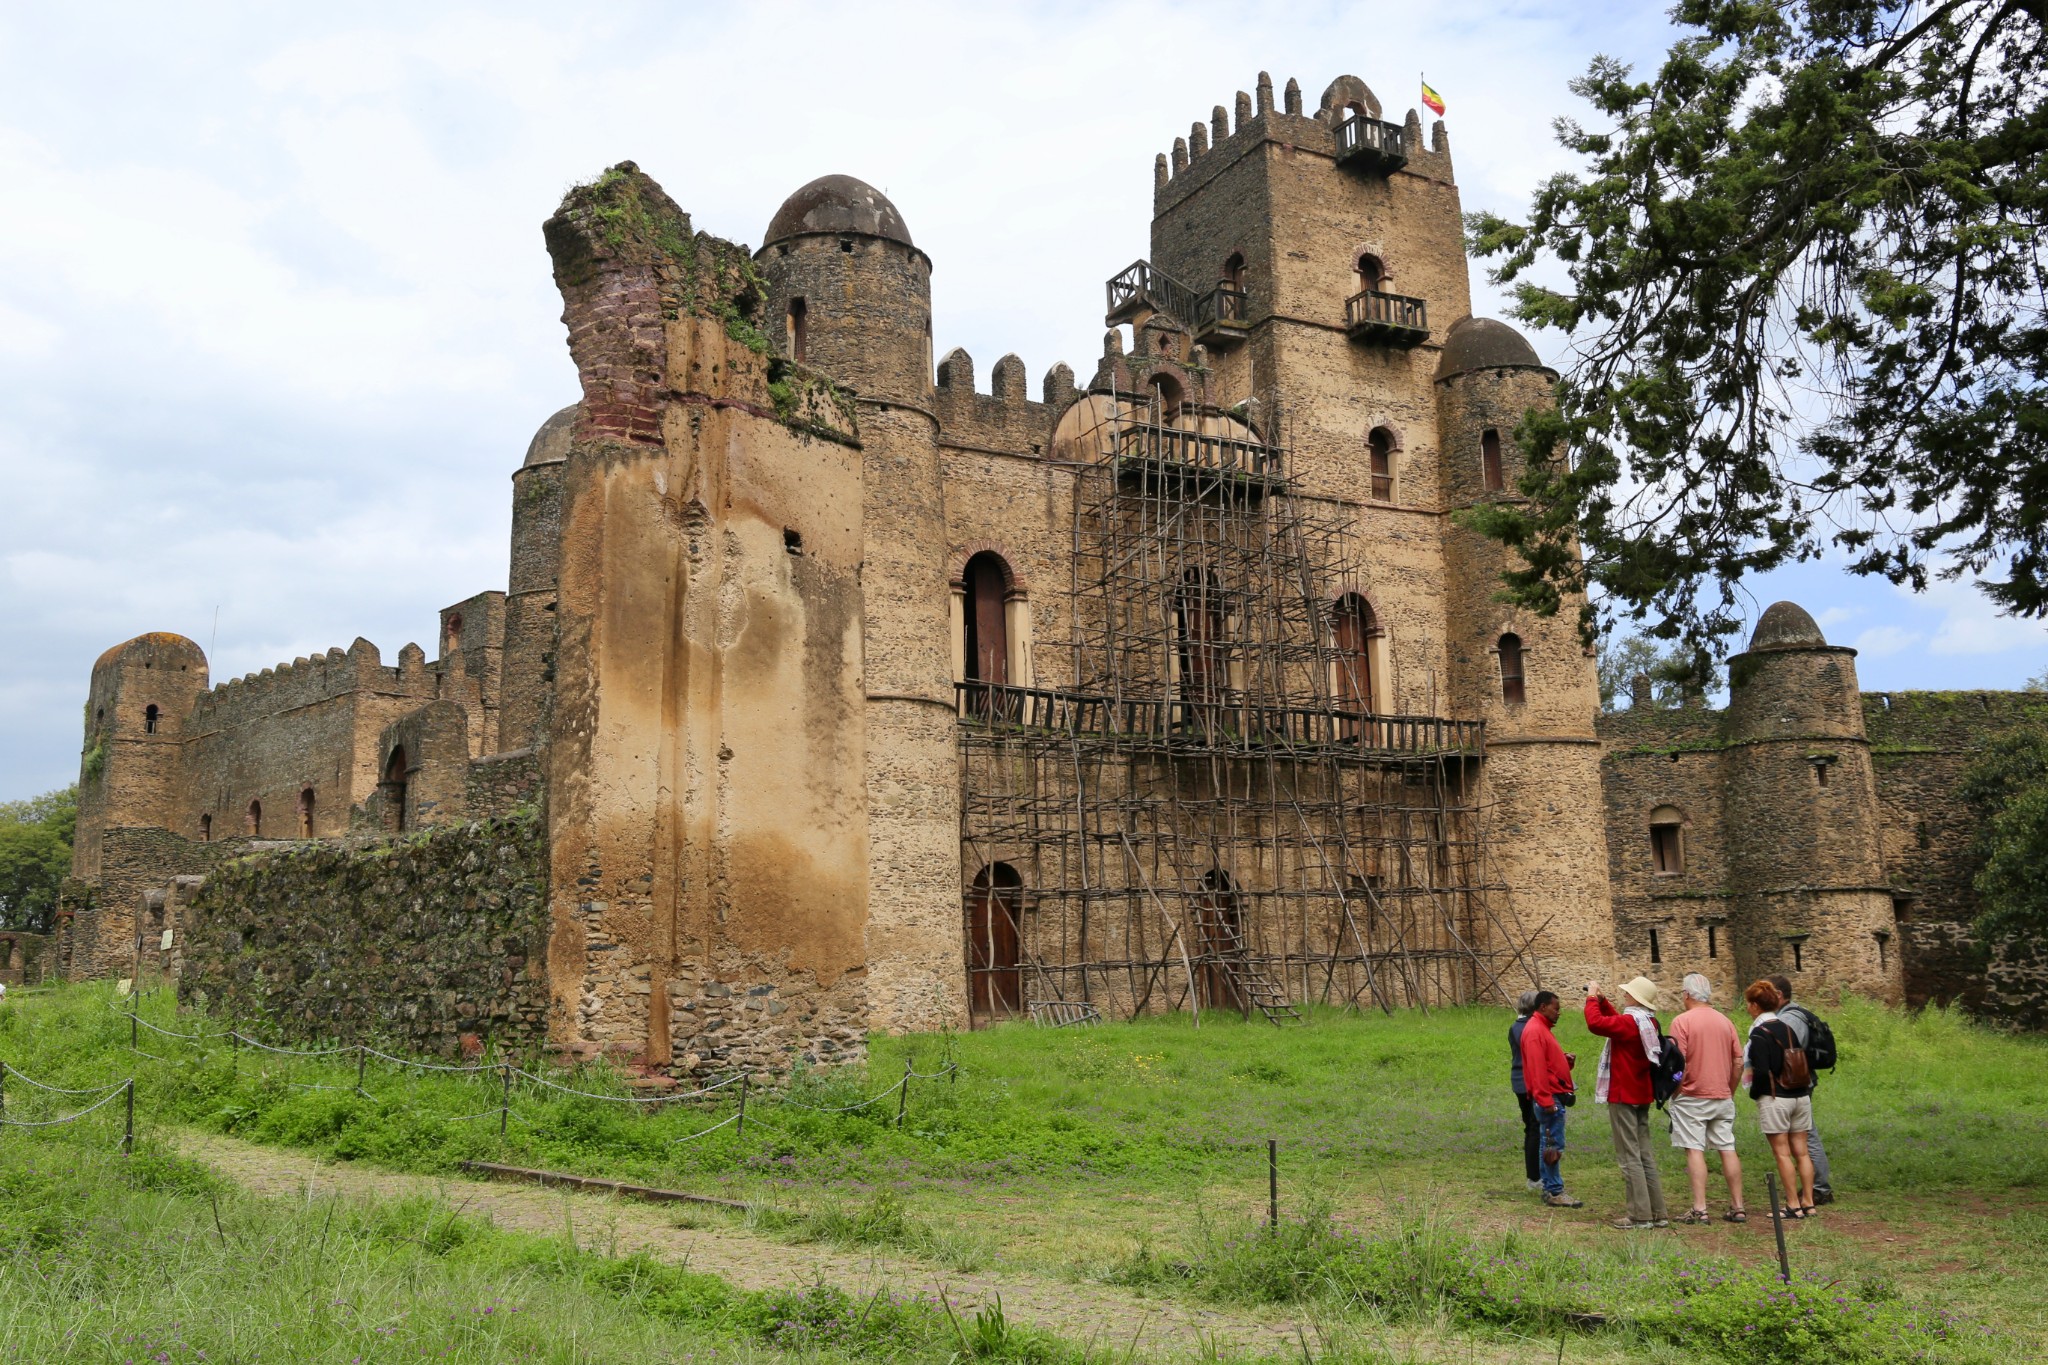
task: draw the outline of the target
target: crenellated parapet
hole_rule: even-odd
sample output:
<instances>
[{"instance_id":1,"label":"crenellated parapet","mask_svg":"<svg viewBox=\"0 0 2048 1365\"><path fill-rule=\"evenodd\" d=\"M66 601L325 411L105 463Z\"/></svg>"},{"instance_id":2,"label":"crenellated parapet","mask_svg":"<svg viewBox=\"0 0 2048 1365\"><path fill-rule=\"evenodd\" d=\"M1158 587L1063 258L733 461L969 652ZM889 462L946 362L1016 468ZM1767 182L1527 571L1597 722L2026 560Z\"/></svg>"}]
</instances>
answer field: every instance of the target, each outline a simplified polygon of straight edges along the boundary
<instances>
[{"instance_id":1,"label":"crenellated parapet","mask_svg":"<svg viewBox=\"0 0 2048 1365\"><path fill-rule=\"evenodd\" d=\"M1442 120L1432 122L1427 143L1420 114L1411 108L1399 124L1385 120L1380 100L1359 77L1344 75L1331 82L1314 112L1305 112L1299 84L1289 79L1281 106L1276 109L1271 76L1259 73L1255 94L1237 91L1230 109L1218 103L1207 120L1192 123L1186 136L1176 138L1170 152L1158 154L1154 162L1155 212L1164 212L1224 172L1233 163L1269 143L1277 144L1276 154L1290 158L1303 152L1343 161L1363 154L1371 170L1399 171L1452 181L1449 141ZM1344 128L1354 116L1379 127ZM1373 144L1361 154L1361 143Z\"/></svg>"},{"instance_id":2,"label":"crenellated parapet","mask_svg":"<svg viewBox=\"0 0 2048 1365\"><path fill-rule=\"evenodd\" d=\"M1071 369L1062 363L1051 368L1042 379L1040 400L1028 398L1025 363L1014 353L1003 356L992 369L990 393L977 392L973 359L958 347L939 362L932 406L940 421L940 442L1031 456L1046 454L1055 422L1078 395Z\"/></svg>"},{"instance_id":3,"label":"crenellated parapet","mask_svg":"<svg viewBox=\"0 0 2048 1365\"><path fill-rule=\"evenodd\" d=\"M224 730L360 692L430 700L439 692L437 680L427 669L424 651L415 643L403 647L396 667L383 666L378 647L360 636L346 651L337 647L310 657L305 656L216 685L196 700L187 723L187 734L197 735Z\"/></svg>"}]
</instances>

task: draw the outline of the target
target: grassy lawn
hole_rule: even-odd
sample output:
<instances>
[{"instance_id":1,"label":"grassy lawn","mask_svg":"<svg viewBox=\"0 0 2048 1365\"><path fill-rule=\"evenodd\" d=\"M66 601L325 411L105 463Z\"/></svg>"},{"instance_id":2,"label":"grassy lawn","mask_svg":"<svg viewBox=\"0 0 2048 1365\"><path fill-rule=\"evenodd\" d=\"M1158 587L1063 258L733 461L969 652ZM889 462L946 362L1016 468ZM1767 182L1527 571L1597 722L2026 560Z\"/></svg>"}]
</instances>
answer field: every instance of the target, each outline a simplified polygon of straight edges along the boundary
<instances>
[{"instance_id":1,"label":"grassy lawn","mask_svg":"<svg viewBox=\"0 0 2048 1365\"><path fill-rule=\"evenodd\" d=\"M355 1059L296 1060L142 1035L146 1058L128 1050L129 1026L104 985L41 992L0 1015L0 1058L39 1079L73 1087L135 1075L144 1126L173 1123L410 1170L444 1170L469 1157L632 1178L753 1201L752 1222L786 1236L895 1246L951 1266L1022 1270L1228 1304L1300 1304L1340 1325L1428 1322L1491 1343L1578 1333L1572 1359L1628 1358L2033 1360L2048 1341L2048 1078L2042 1041L1997 1034L1938 1011L1911 1017L1854 1001L1833 1016L1845 1061L1816 1104L1842 1201L1788 1235L1799 1287L1789 1306L1766 1303L1775 1259L1769 1223L1622 1235L1603 1226L1621 1204L1602 1111L1588 1101L1575 1110L1567 1181L1589 1204L1580 1214L1540 1209L1523 1187L1517 1115L1506 1085L1505 1011L1474 1009L1388 1016L1318 1013L1301 1029L1179 1016L1077 1031L1008 1026L970 1035L874 1040L869 1070L800 1077L788 1098L823 1109L857 1103L903 1075L959 1064L952 1080L913 1080L900 1129L894 1094L864 1109L828 1114L754 1094L744 1132L735 1124L689 1138L734 1113L731 1101L643 1110L517 1085L506 1137L497 1136L498 1078L408 1074L373 1060L357 1097ZM1752 1210L1762 1211L1765 1151L1746 1101L1739 1126ZM1280 1139L1282 1231L1263 1235L1267 1137ZM152 996L143 1017L181 1031L215 1027ZM1560 1032L1589 1076L1597 1046L1568 1014ZM1674 1209L1687 1203L1682 1165L1667 1151L1663 1177ZM587 1069L562 1083L624 1095L616 1079ZM42 1102L8 1081L9 1114Z\"/></svg>"}]
</instances>

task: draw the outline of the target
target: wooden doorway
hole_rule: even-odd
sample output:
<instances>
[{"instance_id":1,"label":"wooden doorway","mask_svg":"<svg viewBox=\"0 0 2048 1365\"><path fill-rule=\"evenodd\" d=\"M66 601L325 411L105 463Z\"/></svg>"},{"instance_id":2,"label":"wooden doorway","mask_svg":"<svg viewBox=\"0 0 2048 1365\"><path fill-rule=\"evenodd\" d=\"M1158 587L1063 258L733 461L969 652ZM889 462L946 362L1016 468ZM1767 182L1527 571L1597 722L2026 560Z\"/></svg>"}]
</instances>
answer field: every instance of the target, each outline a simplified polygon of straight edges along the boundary
<instances>
[{"instance_id":1,"label":"wooden doorway","mask_svg":"<svg viewBox=\"0 0 2048 1365\"><path fill-rule=\"evenodd\" d=\"M1020 876L1008 863L998 862L984 867L976 876L968 898L967 949L971 1017L978 1023L1023 1012L1020 931L1023 892Z\"/></svg>"},{"instance_id":2,"label":"wooden doorway","mask_svg":"<svg viewBox=\"0 0 2048 1365\"><path fill-rule=\"evenodd\" d=\"M1202 962L1195 975L1200 1005L1203 1009L1231 1009L1249 1017L1250 1003L1240 986L1239 966L1245 962L1246 948L1243 936L1242 899L1230 875L1219 868L1204 875L1195 904L1195 931Z\"/></svg>"}]
</instances>

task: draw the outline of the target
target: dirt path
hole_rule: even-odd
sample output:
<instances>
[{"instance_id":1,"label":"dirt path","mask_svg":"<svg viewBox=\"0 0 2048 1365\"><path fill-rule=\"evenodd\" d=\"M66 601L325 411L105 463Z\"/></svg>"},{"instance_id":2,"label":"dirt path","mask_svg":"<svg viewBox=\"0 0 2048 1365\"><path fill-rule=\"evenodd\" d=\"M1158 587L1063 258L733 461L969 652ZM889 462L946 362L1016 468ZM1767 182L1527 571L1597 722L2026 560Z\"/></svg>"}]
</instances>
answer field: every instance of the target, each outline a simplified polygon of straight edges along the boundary
<instances>
[{"instance_id":1,"label":"dirt path","mask_svg":"<svg viewBox=\"0 0 2048 1365\"><path fill-rule=\"evenodd\" d=\"M187 1131L177 1134L177 1147L252 1192L273 1196L340 1195L387 1198L416 1194L431 1195L504 1228L554 1235L570 1229L581 1246L627 1254L640 1250L720 1276L748 1290L789 1286L821 1278L852 1292L871 1293L881 1288L945 1295L956 1307L991 1302L999 1293L1006 1316L1081 1344L1089 1342L1151 1358L1205 1353L1212 1343L1227 1353L1300 1355L1300 1332L1316 1340L1315 1328L1291 1318L1220 1312L1094 1285L1058 1282L1007 1270L969 1274L947 1271L900 1256L783 1243L732 1226L680 1227L678 1207L639 1203L611 1196L457 1178L408 1175Z\"/></svg>"}]
</instances>

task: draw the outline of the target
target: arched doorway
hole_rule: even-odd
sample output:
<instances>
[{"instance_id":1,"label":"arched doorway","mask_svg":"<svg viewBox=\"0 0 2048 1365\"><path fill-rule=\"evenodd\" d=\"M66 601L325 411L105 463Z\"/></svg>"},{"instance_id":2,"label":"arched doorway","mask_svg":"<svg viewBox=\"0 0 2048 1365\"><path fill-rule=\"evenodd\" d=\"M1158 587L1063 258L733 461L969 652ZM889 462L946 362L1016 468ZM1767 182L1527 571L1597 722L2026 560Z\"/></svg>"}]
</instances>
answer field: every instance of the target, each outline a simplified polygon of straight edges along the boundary
<instances>
[{"instance_id":1,"label":"arched doorway","mask_svg":"<svg viewBox=\"0 0 2048 1365\"><path fill-rule=\"evenodd\" d=\"M979 1022L1020 1013L1023 1008L1021 960L1022 880L1008 863L998 862L983 867L977 874L968 898L967 951L971 1016Z\"/></svg>"},{"instance_id":2,"label":"arched doorway","mask_svg":"<svg viewBox=\"0 0 2048 1365\"><path fill-rule=\"evenodd\" d=\"M1379 633L1375 614L1370 604L1361 594L1353 592L1339 597L1332 610L1333 651L1336 657L1335 700L1339 711L1346 714L1347 736L1354 737L1359 733L1359 717L1374 710L1376 693L1371 653L1374 639Z\"/></svg>"},{"instance_id":3,"label":"arched doorway","mask_svg":"<svg viewBox=\"0 0 2048 1365\"><path fill-rule=\"evenodd\" d=\"M963 575L966 595L964 657L966 680L996 686L1010 683L1010 651L1004 603L1009 593L1010 572L1001 556L985 550L969 558Z\"/></svg>"},{"instance_id":4,"label":"arched doorway","mask_svg":"<svg viewBox=\"0 0 2048 1365\"><path fill-rule=\"evenodd\" d=\"M1242 900L1233 878L1219 867L1205 873L1195 904L1195 934L1202 961L1195 974L1199 1005L1206 1009L1233 1009L1249 1017L1250 1002L1239 985L1239 968L1246 960L1247 947L1243 935Z\"/></svg>"},{"instance_id":5,"label":"arched doorway","mask_svg":"<svg viewBox=\"0 0 2048 1365\"><path fill-rule=\"evenodd\" d=\"M408 772L406 753L402 745L394 748L387 761L378 790L383 800L383 826L386 832L402 832L406 827L407 776Z\"/></svg>"},{"instance_id":6,"label":"arched doorway","mask_svg":"<svg viewBox=\"0 0 2048 1365\"><path fill-rule=\"evenodd\" d=\"M1178 662L1184 725L1207 729L1214 724L1229 681L1224 603L1214 574L1206 569L1192 568L1185 571L1175 597Z\"/></svg>"}]
</instances>

